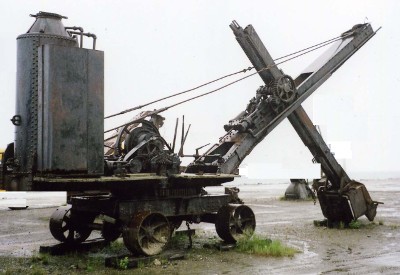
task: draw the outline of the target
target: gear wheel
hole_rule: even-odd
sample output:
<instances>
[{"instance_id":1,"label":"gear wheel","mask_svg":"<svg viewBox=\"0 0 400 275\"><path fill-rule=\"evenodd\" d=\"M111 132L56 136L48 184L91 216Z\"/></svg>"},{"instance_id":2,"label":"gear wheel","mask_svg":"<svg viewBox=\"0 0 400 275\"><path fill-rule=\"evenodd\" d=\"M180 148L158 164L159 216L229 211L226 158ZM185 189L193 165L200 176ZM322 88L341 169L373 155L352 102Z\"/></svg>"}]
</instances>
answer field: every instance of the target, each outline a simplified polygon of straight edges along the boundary
<instances>
[{"instance_id":1,"label":"gear wheel","mask_svg":"<svg viewBox=\"0 0 400 275\"><path fill-rule=\"evenodd\" d=\"M286 103L290 103L295 99L297 91L296 90L295 84L293 80L290 76L286 75L284 75L277 80L273 82L272 87L272 93L274 96L279 98L282 102Z\"/></svg>"}]
</instances>

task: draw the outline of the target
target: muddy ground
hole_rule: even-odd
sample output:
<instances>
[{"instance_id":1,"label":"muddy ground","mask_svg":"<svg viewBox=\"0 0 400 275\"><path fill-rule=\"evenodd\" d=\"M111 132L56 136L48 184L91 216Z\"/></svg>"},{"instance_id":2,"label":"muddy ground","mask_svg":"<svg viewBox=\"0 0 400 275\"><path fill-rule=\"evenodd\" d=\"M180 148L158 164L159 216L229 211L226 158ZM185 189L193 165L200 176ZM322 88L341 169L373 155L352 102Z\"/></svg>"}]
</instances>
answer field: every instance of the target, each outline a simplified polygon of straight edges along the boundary
<instances>
[{"instance_id":1,"label":"muddy ground","mask_svg":"<svg viewBox=\"0 0 400 275\"><path fill-rule=\"evenodd\" d=\"M169 262L161 258L156 265L152 264L133 270L124 271L103 267L104 258L108 255L116 255L127 252L120 242L99 251L61 256L40 256L38 252L40 245L55 243L48 230L48 219L55 208L42 205L38 207L32 206L22 211L0 210L0 274L65 274L84 273L107 274L247 274L326 274L333 273L356 274L375 273L396 274L400 272L400 180L364 181L373 199L386 203L378 207L378 213L374 222L370 222L364 217L360 218L361 227L357 229L330 229L314 226L313 221L323 219L318 202L314 206L312 201L286 201L280 200L286 188L286 184L241 185L241 197L256 213L257 225L256 234L275 240L280 240L285 244L297 248L300 252L293 257L274 258L250 255L232 251L221 252L214 248L204 248L205 243L207 247L218 242L213 225L207 224L192 225L196 230L195 245L193 249L188 251L184 260ZM221 189L215 188L210 190L217 192ZM185 246L185 241L177 245Z\"/></svg>"}]
</instances>

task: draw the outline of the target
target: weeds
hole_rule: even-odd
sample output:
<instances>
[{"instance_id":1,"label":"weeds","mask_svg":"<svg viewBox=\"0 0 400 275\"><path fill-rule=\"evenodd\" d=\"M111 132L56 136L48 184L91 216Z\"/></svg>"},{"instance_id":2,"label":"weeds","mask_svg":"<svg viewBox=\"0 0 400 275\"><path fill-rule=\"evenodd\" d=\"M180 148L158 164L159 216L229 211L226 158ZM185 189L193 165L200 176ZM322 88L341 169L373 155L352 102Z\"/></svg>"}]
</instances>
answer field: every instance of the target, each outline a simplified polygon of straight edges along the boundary
<instances>
[{"instance_id":1,"label":"weeds","mask_svg":"<svg viewBox=\"0 0 400 275\"><path fill-rule=\"evenodd\" d=\"M185 243L188 242L189 238L187 234L181 233L175 233L171 238L169 242L169 246L171 247L175 247L180 246ZM194 237L193 235L192 238Z\"/></svg>"},{"instance_id":2,"label":"weeds","mask_svg":"<svg viewBox=\"0 0 400 275\"><path fill-rule=\"evenodd\" d=\"M87 272L93 272L97 270L102 266L102 261L98 258L89 258L86 263L86 268L85 268Z\"/></svg>"},{"instance_id":3,"label":"weeds","mask_svg":"<svg viewBox=\"0 0 400 275\"><path fill-rule=\"evenodd\" d=\"M346 228L355 229L359 229L364 226L362 223L357 220L353 220L349 223L346 223L342 221L338 222L330 222L326 219L321 221L317 220L314 220L314 226L319 227L325 227L332 228L336 228L341 230ZM373 221L372 224L375 224Z\"/></svg>"},{"instance_id":4,"label":"weeds","mask_svg":"<svg viewBox=\"0 0 400 275\"><path fill-rule=\"evenodd\" d=\"M348 225L350 229L359 229L361 227L361 223L357 220L352 220Z\"/></svg>"},{"instance_id":5,"label":"weeds","mask_svg":"<svg viewBox=\"0 0 400 275\"><path fill-rule=\"evenodd\" d=\"M117 254L121 253L121 252L126 250L126 248L122 241L119 239L117 240L112 242L107 246L102 249L101 252L107 254Z\"/></svg>"},{"instance_id":6,"label":"weeds","mask_svg":"<svg viewBox=\"0 0 400 275\"><path fill-rule=\"evenodd\" d=\"M119 260L118 267L121 269L126 270L128 267L129 262L129 258L128 257L124 257L124 258Z\"/></svg>"},{"instance_id":7,"label":"weeds","mask_svg":"<svg viewBox=\"0 0 400 275\"><path fill-rule=\"evenodd\" d=\"M49 273L44 269L40 267L35 266L34 265L30 271L30 274L35 275L44 275Z\"/></svg>"},{"instance_id":8,"label":"weeds","mask_svg":"<svg viewBox=\"0 0 400 275\"><path fill-rule=\"evenodd\" d=\"M166 265L169 263L168 259L164 258L161 258L160 263L161 261L161 265L165 266Z\"/></svg>"},{"instance_id":9,"label":"weeds","mask_svg":"<svg viewBox=\"0 0 400 275\"><path fill-rule=\"evenodd\" d=\"M139 269L143 269L145 267L145 263L142 261L138 261L137 266Z\"/></svg>"},{"instance_id":10,"label":"weeds","mask_svg":"<svg viewBox=\"0 0 400 275\"><path fill-rule=\"evenodd\" d=\"M236 250L240 252L264 256L282 257L285 256L291 257L295 255L294 254L300 252L293 248L285 246L278 240L273 241L269 239L266 239L256 235L254 235L249 239L242 239L237 242Z\"/></svg>"},{"instance_id":11,"label":"weeds","mask_svg":"<svg viewBox=\"0 0 400 275\"><path fill-rule=\"evenodd\" d=\"M32 256L30 260L32 264L33 263L40 263L44 265L48 265L49 264L49 260L50 258L49 254L42 253L38 253L40 254L34 255Z\"/></svg>"},{"instance_id":12,"label":"weeds","mask_svg":"<svg viewBox=\"0 0 400 275\"><path fill-rule=\"evenodd\" d=\"M71 270L76 270L90 272L95 272L101 268L103 264L103 261L101 257L93 257L83 256L78 253L68 253L62 256L58 256L54 257L49 254L45 253L39 253L35 254L28 259L27 263L30 267L29 274L41 274L44 272L48 275L50 269L55 265L59 268Z\"/></svg>"}]
</instances>

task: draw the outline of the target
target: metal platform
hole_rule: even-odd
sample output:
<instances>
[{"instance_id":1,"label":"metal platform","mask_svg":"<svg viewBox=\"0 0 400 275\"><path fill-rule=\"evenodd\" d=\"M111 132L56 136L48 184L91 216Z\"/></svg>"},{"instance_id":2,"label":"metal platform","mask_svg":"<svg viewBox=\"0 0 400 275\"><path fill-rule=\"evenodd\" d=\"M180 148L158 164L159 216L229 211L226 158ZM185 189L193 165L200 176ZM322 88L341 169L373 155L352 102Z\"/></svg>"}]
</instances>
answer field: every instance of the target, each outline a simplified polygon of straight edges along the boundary
<instances>
[{"instance_id":1,"label":"metal platform","mask_svg":"<svg viewBox=\"0 0 400 275\"><path fill-rule=\"evenodd\" d=\"M128 174L121 176L107 176L86 178L80 177L53 177L33 177L33 189L36 191L77 191L100 190L119 190L129 188L131 189L147 187L153 187L156 185L167 182L170 187L188 187L186 188L213 186L219 186L223 183L233 181L235 176L230 174L204 174L200 175L196 174L180 174L172 175L168 177L164 176L159 176L154 173L142 173L138 174Z\"/></svg>"}]
</instances>

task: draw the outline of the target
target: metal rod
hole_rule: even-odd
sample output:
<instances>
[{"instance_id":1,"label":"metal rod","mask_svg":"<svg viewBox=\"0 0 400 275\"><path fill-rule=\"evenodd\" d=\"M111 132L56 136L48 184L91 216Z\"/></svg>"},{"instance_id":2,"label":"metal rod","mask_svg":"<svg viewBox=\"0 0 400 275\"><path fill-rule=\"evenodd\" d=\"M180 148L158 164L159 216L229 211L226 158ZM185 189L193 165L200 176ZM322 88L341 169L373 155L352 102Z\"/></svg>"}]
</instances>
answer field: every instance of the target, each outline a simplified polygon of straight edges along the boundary
<instances>
[{"instance_id":1,"label":"metal rod","mask_svg":"<svg viewBox=\"0 0 400 275\"><path fill-rule=\"evenodd\" d=\"M179 156L183 156L183 150L184 144L188 135L191 125L190 123L189 126L183 139L183 141L181 145L181 147L178 154Z\"/></svg>"},{"instance_id":2,"label":"metal rod","mask_svg":"<svg viewBox=\"0 0 400 275\"><path fill-rule=\"evenodd\" d=\"M179 121L179 117L178 119L177 117L176 122L175 128L173 141L172 152L174 152L175 148L177 133L178 125Z\"/></svg>"},{"instance_id":3,"label":"metal rod","mask_svg":"<svg viewBox=\"0 0 400 275\"><path fill-rule=\"evenodd\" d=\"M182 125L181 140L181 149L183 144L184 140L183 142L184 138L184 133L185 135L184 131L185 123L184 119L184 115L183 114L182 121Z\"/></svg>"}]
</instances>

